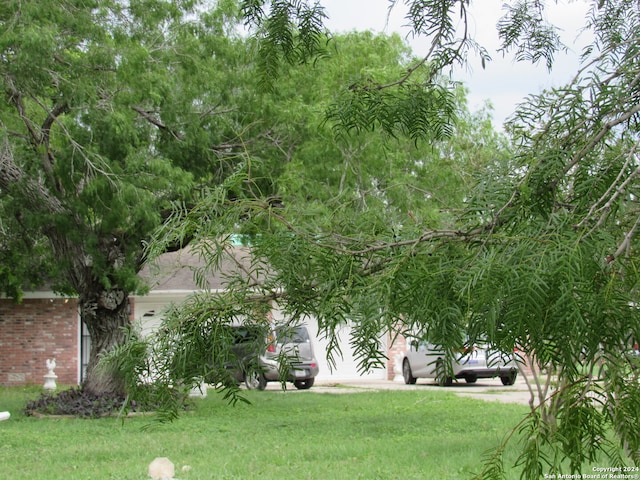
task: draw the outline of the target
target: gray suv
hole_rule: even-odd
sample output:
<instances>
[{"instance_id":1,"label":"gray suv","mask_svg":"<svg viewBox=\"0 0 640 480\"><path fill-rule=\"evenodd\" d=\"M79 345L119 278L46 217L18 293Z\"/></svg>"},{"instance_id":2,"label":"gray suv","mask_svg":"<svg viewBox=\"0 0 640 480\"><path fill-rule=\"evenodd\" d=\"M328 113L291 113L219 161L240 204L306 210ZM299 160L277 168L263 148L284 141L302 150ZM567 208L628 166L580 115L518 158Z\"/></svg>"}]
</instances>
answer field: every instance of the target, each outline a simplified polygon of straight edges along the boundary
<instances>
[{"instance_id":1,"label":"gray suv","mask_svg":"<svg viewBox=\"0 0 640 480\"><path fill-rule=\"evenodd\" d=\"M306 327L300 326L277 325L265 333L264 329L254 325L249 324L233 326L233 344L232 351L238 361L229 366L234 379L239 382L244 382L247 388L252 389L265 390L268 381L284 381L291 382L299 389L308 389L312 387L319 370L308 331Z\"/></svg>"}]
</instances>

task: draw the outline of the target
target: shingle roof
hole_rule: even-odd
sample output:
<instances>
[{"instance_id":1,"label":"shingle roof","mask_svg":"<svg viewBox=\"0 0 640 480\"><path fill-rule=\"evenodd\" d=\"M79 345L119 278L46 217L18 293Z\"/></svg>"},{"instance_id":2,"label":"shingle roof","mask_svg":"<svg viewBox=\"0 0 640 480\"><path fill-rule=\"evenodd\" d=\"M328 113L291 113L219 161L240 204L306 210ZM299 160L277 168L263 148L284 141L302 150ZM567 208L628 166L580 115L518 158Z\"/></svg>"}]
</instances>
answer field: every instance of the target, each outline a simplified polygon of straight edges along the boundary
<instances>
[{"instance_id":1,"label":"shingle roof","mask_svg":"<svg viewBox=\"0 0 640 480\"><path fill-rule=\"evenodd\" d=\"M189 246L181 250L164 254L143 268L139 274L147 283L151 291L194 291L203 289L195 280L195 273L207 263L201 253L203 249ZM246 276L245 272L249 269L252 261L249 247L232 247L223 253L219 268L213 273L209 272L203 277L208 284L208 289L215 290L225 289L225 281L228 276L234 274L239 274Z\"/></svg>"}]
</instances>

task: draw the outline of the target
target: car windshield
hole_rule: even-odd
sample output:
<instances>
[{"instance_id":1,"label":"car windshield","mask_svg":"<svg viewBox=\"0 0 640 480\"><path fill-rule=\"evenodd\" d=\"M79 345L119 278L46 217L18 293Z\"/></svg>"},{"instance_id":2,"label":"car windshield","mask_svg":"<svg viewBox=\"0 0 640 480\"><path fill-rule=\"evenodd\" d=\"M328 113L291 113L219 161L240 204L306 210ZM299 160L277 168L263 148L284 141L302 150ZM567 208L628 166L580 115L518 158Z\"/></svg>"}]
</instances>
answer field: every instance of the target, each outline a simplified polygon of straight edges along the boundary
<instances>
[{"instance_id":1,"label":"car windshield","mask_svg":"<svg viewBox=\"0 0 640 480\"><path fill-rule=\"evenodd\" d=\"M306 328L301 326L295 327L286 326L276 327L275 333L279 343L285 344L290 343L304 343L309 341L309 336Z\"/></svg>"}]
</instances>

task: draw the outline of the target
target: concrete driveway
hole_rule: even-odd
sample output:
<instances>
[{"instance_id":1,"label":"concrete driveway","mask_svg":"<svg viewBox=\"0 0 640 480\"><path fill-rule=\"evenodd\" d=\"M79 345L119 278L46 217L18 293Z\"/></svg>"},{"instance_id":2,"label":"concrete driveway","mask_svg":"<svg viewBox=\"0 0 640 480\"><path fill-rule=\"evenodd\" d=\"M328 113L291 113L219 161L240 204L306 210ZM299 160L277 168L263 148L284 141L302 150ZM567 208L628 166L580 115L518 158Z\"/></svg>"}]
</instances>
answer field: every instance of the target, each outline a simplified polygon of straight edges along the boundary
<instances>
[{"instance_id":1,"label":"concrete driveway","mask_svg":"<svg viewBox=\"0 0 640 480\"><path fill-rule=\"evenodd\" d=\"M496 401L506 403L515 403L528 405L530 400L530 394L524 379L520 375L513 386L503 386L499 378L493 379L479 380L474 384L467 384L463 380L447 387L442 387L428 379L419 379L415 385L407 385L400 381L381 380L373 379L343 380L335 383L317 383L307 392L335 394L390 390L420 390L425 391L429 390L451 392L457 395L488 401ZM281 390L280 383L268 383L267 390ZM288 386L288 391L297 391L294 386Z\"/></svg>"}]
</instances>

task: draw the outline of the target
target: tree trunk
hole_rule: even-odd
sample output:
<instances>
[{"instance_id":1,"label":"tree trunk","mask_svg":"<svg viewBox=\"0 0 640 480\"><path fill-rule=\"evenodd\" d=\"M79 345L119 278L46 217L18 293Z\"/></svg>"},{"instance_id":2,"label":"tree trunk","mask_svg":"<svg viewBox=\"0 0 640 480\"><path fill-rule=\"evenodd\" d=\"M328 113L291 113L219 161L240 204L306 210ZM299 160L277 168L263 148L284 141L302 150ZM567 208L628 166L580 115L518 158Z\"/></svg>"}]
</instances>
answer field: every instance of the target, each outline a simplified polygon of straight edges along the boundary
<instances>
[{"instance_id":1,"label":"tree trunk","mask_svg":"<svg viewBox=\"0 0 640 480\"><path fill-rule=\"evenodd\" d=\"M91 341L91 347L86 377L83 383L83 388L90 393L98 395L108 393L124 394L124 383L116 371L110 371L98 365L101 355L108 352L116 346L122 344L126 336L124 329L130 325L129 314L129 298L127 292L117 289L113 290L103 290L80 296L80 312L82 321L87 327Z\"/></svg>"}]
</instances>

